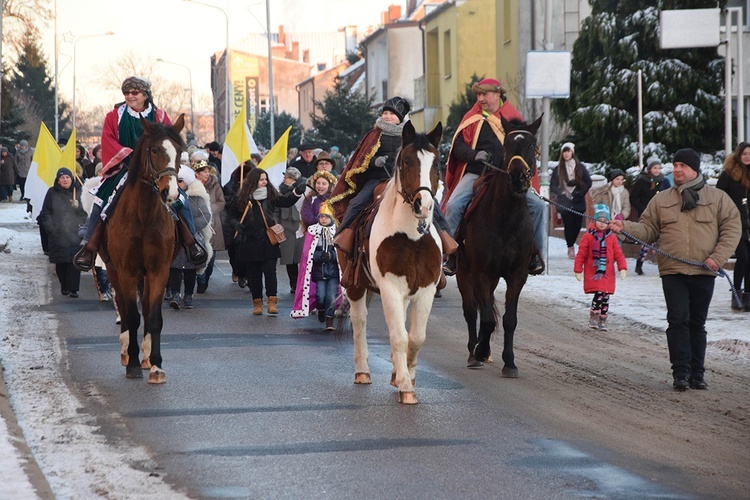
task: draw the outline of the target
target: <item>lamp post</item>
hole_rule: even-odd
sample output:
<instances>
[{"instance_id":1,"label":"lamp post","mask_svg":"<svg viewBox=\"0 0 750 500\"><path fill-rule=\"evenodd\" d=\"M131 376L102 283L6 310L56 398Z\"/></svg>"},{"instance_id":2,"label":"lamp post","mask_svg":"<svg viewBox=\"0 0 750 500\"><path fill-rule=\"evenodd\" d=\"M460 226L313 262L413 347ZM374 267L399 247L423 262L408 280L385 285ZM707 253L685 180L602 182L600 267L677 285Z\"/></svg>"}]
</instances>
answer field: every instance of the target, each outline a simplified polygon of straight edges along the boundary
<instances>
[{"instance_id":1,"label":"lamp post","mask_svg":"<svg viewBox=\"0 0 750 500\"><path fill-rule=\"evenodd\" d=\"M165 60L161 58L156 58L157 62L175 65L183 67L187 69L189 76L190 105L190 117L191 129L191 133L195 138L194 119L193 94L192 73L190 67L184 64L179 63Z\"/></svg>"},{"instance_id":2,"label":"lamp post","mask_svg":"<svg viewBox=\"0 0 750 500\"><path fill-rule=\"evenodd\" d=\"M216 9L222 12L225 17L225 87L225 123L224 138L230 129L230 90L229 67L229 25L227 12L223 9L217 6L195 0L182 0L184 1L197 4Z\"/></svg>"},{"instance_id":3,"label":"lamp post","mask_svg":"<svg viewBox=\"0 0 750 500\"><path fill-rule=\"evenodd\" d=\"M105 33L98 34L86 35L76 38L73 45L73 88L72 105L73 109L72 114L72 126L75 130L76 124L76 50L78 42L84 39L97 37L110 36L115 33L110 31Z\"/></svg>"}]
</instances>

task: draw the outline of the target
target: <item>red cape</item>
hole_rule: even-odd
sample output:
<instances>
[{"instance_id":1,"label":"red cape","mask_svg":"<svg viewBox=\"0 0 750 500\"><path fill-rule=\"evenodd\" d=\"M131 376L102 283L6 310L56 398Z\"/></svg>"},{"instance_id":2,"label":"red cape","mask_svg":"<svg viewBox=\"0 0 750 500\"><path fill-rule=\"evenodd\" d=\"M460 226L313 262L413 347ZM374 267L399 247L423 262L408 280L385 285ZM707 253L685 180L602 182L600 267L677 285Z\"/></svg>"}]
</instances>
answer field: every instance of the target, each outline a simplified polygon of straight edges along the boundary
<instances>
[{"instance_id":1,"label":"red cape","mask_svg":"<svg viewBox=\"0 0 750 500\"><path fill-rule=\"evenodd\" d=\"M464 115L452 140L445 178L445 192L441 205L444 210L451 194L464 174L466 163L456 159L453 154L453 148L456 138L460 133L466 144L474 148L477 142L482 123L488 122L502 144L505 136L500 119L501 114L507 120L519 120L523 121L523 117L509 101L505 101L496 113L485 118L482 114L482 110L478 102Z\"/></svg>"},{"instance_id":2,"label":"red cape","mask_svg":"<svg viewBox=\"0 0 750 500\"><path fill-rule=\"evenodd\" d=\"M132 152L131 148L122 146L119 142L119 108L122 106L128 107L126 104L118 104L106 115L101 137L102 152L102 162L104 166L102 170L102 176L105 178L113 176L120 170L119 166L124 159ZM170 119L163 110L156 108L155 113L157 123L172 125ZM123 113L127 113L127 109L123 109Z\"/></svg>"}]
</instances>

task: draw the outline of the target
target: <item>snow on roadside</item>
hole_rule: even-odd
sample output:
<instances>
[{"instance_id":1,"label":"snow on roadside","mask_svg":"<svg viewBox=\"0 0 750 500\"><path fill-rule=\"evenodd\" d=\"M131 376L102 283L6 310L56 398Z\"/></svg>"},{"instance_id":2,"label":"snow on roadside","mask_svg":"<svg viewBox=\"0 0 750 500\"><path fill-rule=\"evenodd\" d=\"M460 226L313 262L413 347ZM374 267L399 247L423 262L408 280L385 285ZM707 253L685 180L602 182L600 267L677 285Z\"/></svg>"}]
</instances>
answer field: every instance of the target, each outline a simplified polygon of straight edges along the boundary
<instances>
[{"instance_id":1,"label":"snow on roadside","mask_svg":"<svg viewBox=\"0 0 750 500\"><path fill-rule=\"evenodd\" d=\"M137 464L152 463L147 451L138 447L113 446L108 444L91 416L82 411L83 406L60 378L62 352L59 338L56 333L57 325L52 314L41 311L39 306L50 302L48 290L58 288L48 283L54 276L47 258L41 254L38 231L16 231L7 227L0 227L0 285L0 300L4 304L0 311L0 357L12 407L28 445L57 498L132 498L133 491L139 492L139 498L174 498L182 496L156 476L133 467ZM6 481L0 475L0 498L36 498L35 494L28 495L29 481L22 471ZM4 420L0 426L0 470L5 472L22 468L23 461L2 430L5 426ZM7 222L27 222L20 206L3 206L0 210L0 224ZM10 494L14 489L19 489L19 496Z\"/></svg>"}]
</instances>

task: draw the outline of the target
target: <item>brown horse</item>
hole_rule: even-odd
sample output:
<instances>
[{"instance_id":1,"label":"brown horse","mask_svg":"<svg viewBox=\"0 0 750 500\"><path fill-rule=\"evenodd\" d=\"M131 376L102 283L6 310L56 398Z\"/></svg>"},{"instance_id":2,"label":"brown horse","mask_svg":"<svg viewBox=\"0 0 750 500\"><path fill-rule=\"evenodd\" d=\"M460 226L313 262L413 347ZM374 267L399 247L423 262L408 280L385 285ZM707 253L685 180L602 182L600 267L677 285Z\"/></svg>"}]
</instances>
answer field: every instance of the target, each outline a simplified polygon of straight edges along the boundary
<instances>
[{"instance_id":1,"label":"brown horse","mask_svg":"<svg viewBox=\"0 0 750 500\"><path fill-rule=\"evenodd\" d=\"M517 325L517 311L519 296L528 276L528 266L534 243L533 229L526 203L526 194L533 176L536 158L536 133L541 123L541 117L531 125L501 120L506 133L504 143L505 153L501 169L492 173L485 193L471 209L471 215L463 223L459 237L463 242L458 251L457 264L457 284L462 297L463 312L469 333L469 368L481 367L490 354L490 338L497 325L497 311L495 307L494 292L501 277L506 281L505 312L502 318L504 333L503 362L502 376L513 378L518 377L518 370L514 362L513 343L515 329ZM479 334L477 337L477 309L479 309Z\"/></svg>"},{"instance_id":2,"label":"brown horse","mask_svg":"<svg viewBox=\"0 0 750 500\"><path fill-rule=\"evenodd\" d=\"M418 351L425 340L427 322L441 273L441 240L432 221L433 195L437 187L438 148L442 131L440 122L429 134L417 134L410 121L405 123L402 134L402 147L397 157L394 175L387 184L374 219L366 251L372 283L365 285L355 285L346 289L351 306L350 314L354 332L355 384L371 384L366 336L367 288L379 291L390 338L392 369L391 384L398 389L398 402L405 404L417 404L414 385ZM347 262L347 256L339 250L339 263ZM409 315L409 330L406 329L407 311Z\"/></svg>"},{"instance_id":3,"label":"brown horse","mask_svg":"<svg viewBox=\"0 0 750 500\"><path fill-rule=\"evenodd\" d=\"M128 169L127 181L120 189L116 210L107 222L103 256L108 256L107 270L116 292L115 296L121 317L121 363L126 366L126 378L142 378L142 369L150 369L149 383L160 384L167 382L161 366L160 338L163 322L161 308L175 246L175 221L165 205L178 197L176 177L180 153L185 146L179 134L185 123L182 114L172 127L141 120L144 132L135 147ZM137 335L140 324L138 305L139 286L142 282L141 305L144 324L144 336L142 346L144 358L140 363Z\"/></svg>"}]
</instances>

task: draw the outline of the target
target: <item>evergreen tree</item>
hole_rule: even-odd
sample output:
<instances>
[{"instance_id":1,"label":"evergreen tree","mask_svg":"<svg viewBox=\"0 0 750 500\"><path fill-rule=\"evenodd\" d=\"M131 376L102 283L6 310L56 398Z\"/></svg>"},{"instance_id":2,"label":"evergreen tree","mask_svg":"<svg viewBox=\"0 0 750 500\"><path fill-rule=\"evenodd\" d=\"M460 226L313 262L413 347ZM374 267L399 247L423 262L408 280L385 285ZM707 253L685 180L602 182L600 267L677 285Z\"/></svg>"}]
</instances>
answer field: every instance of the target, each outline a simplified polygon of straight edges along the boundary
<instances>
[{"instance_id":1,"label":"evergreen tree","mask_svg":"<svg viewBox=\"0 0 750 500\"><path fill-rule=\"evenodd\" d=\"M717 0L589 0L593 14L585 20L572 52L571 98L553 101L553 110L559 122L568 124L572 132L568 138L576 143L576 154L587 161L606 163L614 167L626 168L637 163L637 106L637 71L642 69L645 158L654 153L663 155L687 146L710 154L723 147L723 101L721 97L724 61L718 56L715 48L675 49L661 50L659 46L659 11L683 8L709 8L717 6Z\"/></svg>"},{"instance_id":2,"label":"evergreen tree","mask_svg":"<svg viewBox=\"0 0 750 500\"><path fill-rule=\"evenodd\" d=\"M339 147L342 154L348 154L354 151L360 140L373 126L376 118L375 114L371 108L371 101L358 92L350 92L346 89L343 81L337 77L333 89L326 92L322 101L315 101L315 106L322 111L324 117L311 116L313 127L316 132L316 146L329 150L331 146L335 145ZM306 135L305 139L308 140L310 136Z\"/></svg>"},{"instance_id":3,"label":"evergreen tree","mask_svg":"<svg viewBox=\"0 0 750 500\"><path fill-rule=\"evenodd\" d=\"M302 127L298 119L286 112L282 113L274 116L274 134L275 140L279 139L289 126L292 126L289 136L289 147L295 147L300 143L302 135ZM269 149L273 146L270 139L270 113L263 113L258 119L253 137L257 145Z\"/></svg>"},{"instance_id":4,"label":"evergreen tree","mask_svg":"<svg viewBox=\"0 0 750 500\"><path fill-rule=\"evenodd\" d=\"M23 121L24 123L21 106L16 101L10 88L8 79L6 78L7 72L3 70L2 94L0 97L2 104L2 113L0 131L0 144L7 146L12 146L22 139L30 139L31 135L26 131L22 129Z\"/></svg>"},{"instance_id":5,"label":"evergreen tree","mask_svg":"<svg viewBox=\"0 0 750 500\"><path fill-rule=\"evenodd\" d=\"M18 99L26 108L27 115L36 117L38 121L31 125L38 129L40 121L44 121L49 130L54 133L55 127L55 94L53 82L49 75L46 60L39 45L38 39L30 33L23 43L22 50L9 82L11 87ZM58 127L60 131L68 127L67 113L69 108L63 101L59 99L58 114Z\"/></svg>"}]
</instances>

